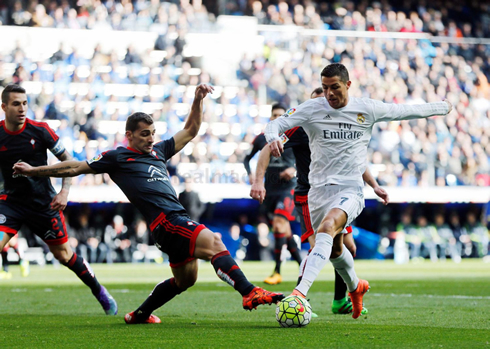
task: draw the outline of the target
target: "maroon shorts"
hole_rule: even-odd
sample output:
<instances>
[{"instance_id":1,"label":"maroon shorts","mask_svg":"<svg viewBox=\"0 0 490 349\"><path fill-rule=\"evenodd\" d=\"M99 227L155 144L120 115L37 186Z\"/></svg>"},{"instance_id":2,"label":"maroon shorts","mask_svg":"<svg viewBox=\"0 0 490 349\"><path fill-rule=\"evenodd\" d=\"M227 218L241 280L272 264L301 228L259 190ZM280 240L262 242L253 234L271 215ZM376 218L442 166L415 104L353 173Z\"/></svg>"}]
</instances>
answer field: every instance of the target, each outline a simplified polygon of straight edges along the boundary
<instances>
[{"instance_id":1,"label":"maroon shorts","mask_svg":"<svg viewBox=\"0 0 490 349\"><path fill-rule=\"evenodd\" d=\"M177 268L186 264L195 259L194 255L197 237L202 230L207 226L194 221L185 215L172 215L168 217L162 212L150 225L155 244L160 250L168 255L171 268Z\"/></svg>"},{"instance_id":2,"label":"maroon shorts","mask_svg":"<svg viewBox=\"0 0 490 349\"><path fill-rule=\"evenodd\" d=\"M62 211L54 211L48 207L41 209L36 209L13 203L4 201L0 201L0 231L13 235L17 234L24 223L29 229L43 240L47 245L60 245L68 241L68 236L65 224L64 216Z\"/></svg>"}]
</instances>

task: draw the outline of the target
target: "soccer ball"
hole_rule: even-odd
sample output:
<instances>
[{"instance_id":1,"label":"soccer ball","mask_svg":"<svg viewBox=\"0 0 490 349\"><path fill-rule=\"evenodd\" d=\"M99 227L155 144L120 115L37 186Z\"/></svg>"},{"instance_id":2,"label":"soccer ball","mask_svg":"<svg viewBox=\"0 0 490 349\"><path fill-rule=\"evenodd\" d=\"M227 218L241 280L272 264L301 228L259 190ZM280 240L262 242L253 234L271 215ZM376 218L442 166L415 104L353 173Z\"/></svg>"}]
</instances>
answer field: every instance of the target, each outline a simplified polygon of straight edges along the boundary
<instances>
[{"instance_id":1,"label":"soccer ball","mask_svg":"<svg viewBox=\"0 0 490 349\"><path fill-rule=\"evenodd\" d=\"M293 328L299 327L303 327L309 324L311 320L311 314L312 312L311 307L307 300L301 297L292 295L285 298L280 302L278 304L276 310L276 319L282 327Z\"/></svg>"}]
</instances>

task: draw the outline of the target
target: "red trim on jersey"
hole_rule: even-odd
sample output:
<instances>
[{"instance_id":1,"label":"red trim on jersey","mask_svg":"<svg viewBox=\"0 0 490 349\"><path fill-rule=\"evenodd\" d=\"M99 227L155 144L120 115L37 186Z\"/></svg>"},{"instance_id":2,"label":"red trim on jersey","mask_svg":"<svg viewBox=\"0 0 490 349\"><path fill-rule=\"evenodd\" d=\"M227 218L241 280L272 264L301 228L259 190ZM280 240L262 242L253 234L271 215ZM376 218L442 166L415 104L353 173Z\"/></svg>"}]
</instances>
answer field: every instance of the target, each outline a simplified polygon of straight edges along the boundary
<instances>
[{"instance_id":1,"label":"red trim on jersey","mask_svg":"<svg viewBox=\"0 0 490 349\"><path fill-rule=\"evenodd\" d=\"M7 198L7 194L4 194L0 195L0 200L6 200Z\"/></svg>"},{"instance_id":2,"label":"red trim on jersey","mask_svg":"<svg viewBox=\"0 0 490 349\"><path fill-rule=\"evenodd\" d=\"M5 226L1 226L0 224L0 231L5 232L5 233L13 235L17 234L18 231L12 228Z\"/></svg>"},{"instance_id":3,"label":"red trim on jersey","mask_svg":"<svg viewBox=\"0 0 490 349\"><path fill-rule=\"evenodd\" d=\"M282 209L275 209L274 214L275 215L283 216L284 217L289 221L294 221L295 219L295 218L291 213L286 210Z\"/></svg>"},{"instance_id":4,"label":"red trim on jersey","mask_svg":"<svg viewBox=\"0 0 490 349\"><path fill-rule=\"evenodd\" d=\"M139 154L143 154L143 153L135 149L128 146L127 149L133 152L135 152Z\"/></svg>"},{"instance_id":5,"label":"red trim on jersey","mask_svg":"<svg viewBox=\"0 0 490 349\"><path fill-rule=\"evenodd\" d=\"M29 119L26 118L26 120L23 125L21 129L17 131L13 132L13 131L8 130L7 126L6 128L5 120L2 120L2 123L0 125L3 126L4 129L7 134L12 135L17 135L23 132L26 126L27 122Z\"/></svg>"},{"instance_id":6,"label":"red trim on jersey","mask_svg":"<svg viewBox=\"0 0 490 349\"><path fill-rule=\"evenodd\" d=\"M27 122L33 125L33 126L45 128L51 136L55 142L56 141L59 139L59 138L54 131L50 128L48 124L44 122L40 122L28 119L27 118Z\"/></svg>"},{"instance_id":7,"label":"red trim on jersey","mask_svg":"<svg viewBox=\"0 0 490 349\"><path fill-rule=\"evenodd\" d=\"M348 226L344 229L346 229L346 233L345 234L353 233L352 232L353 230L351 226Z\"/></svg>"},{"instance_id":8,"label":"red trim on jersey","mask_svg":"<svg viewBox=\"0 0 490 349\"><path fill-rule=\"evenodd\" d=\"M299 128L300 127L295 127L291 129L284 132L286 135L287 136L290 138Z\"/></svg>"}]
</instances>

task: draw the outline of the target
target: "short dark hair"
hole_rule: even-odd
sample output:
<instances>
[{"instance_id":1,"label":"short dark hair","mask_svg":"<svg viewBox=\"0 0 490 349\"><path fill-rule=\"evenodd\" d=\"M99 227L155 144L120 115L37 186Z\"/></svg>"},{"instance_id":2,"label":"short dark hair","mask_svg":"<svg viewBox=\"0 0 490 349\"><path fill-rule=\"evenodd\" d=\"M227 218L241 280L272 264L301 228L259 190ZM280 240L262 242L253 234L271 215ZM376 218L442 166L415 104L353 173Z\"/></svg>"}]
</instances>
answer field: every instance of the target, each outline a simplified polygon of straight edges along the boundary
<instances>
[{"instance_id":1,"label":"short dark hair","mask_svg":"<svg viewBox=\"0 0 490 349\"><path fill-rule=\"evenodd\" d=\"M9 99L10 97L10 93L21 93L26 94L26 90L20 86L16 84L10 84L6 86L2 92L2 97L1 95L2 103L7 104L8 104Z\"/></svg>"},{"instance_id":2,"label":"short dark hair","mask_svg":"<svg viewBox=\"0 0 490 349\"><path fill-rule=\"evenodd\" d=\"M279 103L274 103L271 108L271 111L274 111L276 109L282 109L286 111L287 109L283 104Z\"/></svg>"},{"instance_id":3,"label":"short dark hair","mask_svg":"<svg viewBox=\"0 0 490 349\"><path fill-rule=\"evenodd\" d=\"M334 63L327 66L322 70L321 75L323 77L331 77L338 76L342 82L346 83L350 80L349 78L349 74L347 69L343 64L339 63Z\"/></svg>"},{"instance_id":4,"label":"short dark hair","mask_svg":"<svg viewBox=\"0 0 490 349\"><path fill-rule=\"evenodd\" d=\"M139 122L145 122L146 124L151 125L154 123L153 118L149 115L145 113L141 112L135 112L127 118L126 125L126 131L130 131L133 132L137 130Z\"/></svg>"},{"instance_id":5,"label":"short dark hair","mask_svg":"<svg viewBox=\"0 0 490 349\"><path fill-rule=\"evenodd\" d=\"M316 94L316 95L320 95L323 94L323 88L321 87L316 87L318 88L314 89L310 95L310 97L311 97Z\"/></svg>"}]
</instances>

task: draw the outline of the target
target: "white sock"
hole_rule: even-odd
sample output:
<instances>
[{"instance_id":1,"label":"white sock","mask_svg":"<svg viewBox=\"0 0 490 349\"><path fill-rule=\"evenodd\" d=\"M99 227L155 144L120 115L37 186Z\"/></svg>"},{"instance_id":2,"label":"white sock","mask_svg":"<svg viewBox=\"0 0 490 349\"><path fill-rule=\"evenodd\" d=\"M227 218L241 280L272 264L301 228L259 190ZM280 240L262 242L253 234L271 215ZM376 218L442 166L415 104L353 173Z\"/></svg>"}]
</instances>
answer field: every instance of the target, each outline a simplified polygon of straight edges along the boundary
<instances>
[{"instance_id":1,"label":"white sock","mask_svg":"<svg viewBox=\"0 0 490 349\"><path fill-rule=\"evenodd\" d=\"M346 284L349 292L355 291L359 282L359 280L354 269L354 262L353 257L350 251L344 246L342 254L338 257L334 259L330 259L332 264L342 278Z\"/></svg>"},{"instance_id":2,"label":"white sock","mask_svg":"<svg viewBox=\"0 0 490 349\"><path fill-rule=\"evenodd\" d=\"M307 260L304 270L302 279L300 284L295 288L305 296L308 294L307 293L320 272L327 263L332 250L333 238L329 235L325 233L317 233L315 240L315 246L310 253Z\"/></svg>"}]
</instances>

